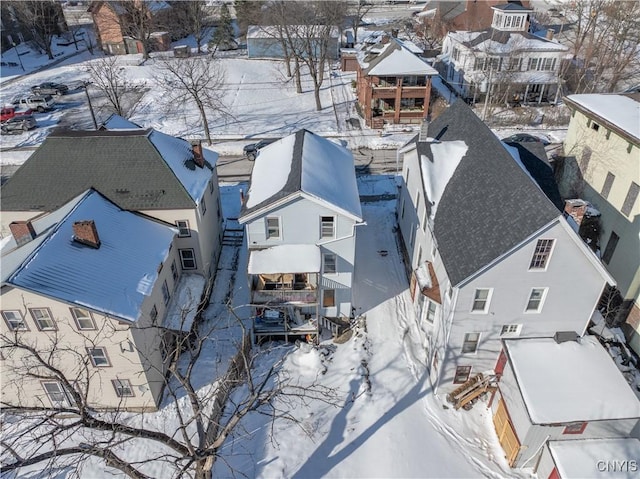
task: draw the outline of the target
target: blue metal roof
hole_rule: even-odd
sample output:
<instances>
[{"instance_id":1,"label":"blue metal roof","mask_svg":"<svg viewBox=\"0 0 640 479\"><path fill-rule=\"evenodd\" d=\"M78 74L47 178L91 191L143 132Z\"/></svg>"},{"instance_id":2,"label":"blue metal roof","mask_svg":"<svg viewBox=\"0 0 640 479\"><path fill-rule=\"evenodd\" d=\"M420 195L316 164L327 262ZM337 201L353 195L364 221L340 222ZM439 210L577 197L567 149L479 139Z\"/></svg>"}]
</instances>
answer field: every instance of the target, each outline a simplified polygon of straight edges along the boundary
<instances>
[{"instance_id":1,"label":"blue metal roof","mask_svg":"<svg viewBox=\"0 0 640 479\"><path fill-rule=\"evenodd\" d=\"M151 292L158 276L158 266L166 259L176 231L174 228L121 209L94 190L88 190L86 195L66 217L47 233L47 237L15 271L8 279L7 283L41 294L127 320L134 321L138 319L142 302ZM101 244L97 249L74 241L73 222L94 220Z\"/></svg>"}]
</instances>

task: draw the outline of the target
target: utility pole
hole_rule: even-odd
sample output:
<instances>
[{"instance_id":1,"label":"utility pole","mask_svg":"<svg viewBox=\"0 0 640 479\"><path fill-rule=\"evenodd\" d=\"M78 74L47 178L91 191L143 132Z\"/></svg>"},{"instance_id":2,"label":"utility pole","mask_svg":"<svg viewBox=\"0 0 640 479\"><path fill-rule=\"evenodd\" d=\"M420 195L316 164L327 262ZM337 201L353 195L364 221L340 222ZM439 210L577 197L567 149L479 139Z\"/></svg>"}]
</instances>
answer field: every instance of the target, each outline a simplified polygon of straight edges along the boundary
<instances>
[{"instance_id":1,"label":"utility pole","mask_svg":"<svg viewBox=\"0 0 640 479\"><path fill-rule=\"evenodd\" d=\"M24 73L25 69L22 62L20 55L17 49L17 43L13 42L13 46L15 50L17 56L22 70Z\"/></svg>"},{"instance_id":2,"label":"utility pole","mask_svg":"<svg viewBox=\"0 0 640 479\"><path fill-rule=\"evenodd\" d=\"M88 102L89 107L95 130L98 130L98 127L94 111L92 105L90 96L88 92L88 85L92 83L90 82L87 81L83 82L84 89Z\"/></svg>"},{"instance_id":3,"label":"utility pole","mask_svg":"<svg viewBox=\"0 0 640 479\"><path fill-rule=\"evenodd\" d=\"M485 96L485 100L483 110L482 117L483 123L486 119L486 117L487 111L489 98L491 90L491 83L492 69L492 65L490 61L490 67L487 84L487 90Z\"/></svg>"}]
</instances>

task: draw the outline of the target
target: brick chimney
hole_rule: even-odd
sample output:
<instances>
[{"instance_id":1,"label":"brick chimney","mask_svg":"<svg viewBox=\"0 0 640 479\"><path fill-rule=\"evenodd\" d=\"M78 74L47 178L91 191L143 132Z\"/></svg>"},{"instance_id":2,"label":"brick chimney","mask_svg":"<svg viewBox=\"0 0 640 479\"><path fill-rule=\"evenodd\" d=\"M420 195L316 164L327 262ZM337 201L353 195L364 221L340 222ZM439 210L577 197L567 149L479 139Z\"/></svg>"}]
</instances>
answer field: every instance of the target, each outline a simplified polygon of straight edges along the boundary
<instances>
[{"instance_id":1,"label":"brick chimney","mask_svg":"<svg viewBox=\"0 0 640 479\"><path fill-rule=\"evenodd\" d=\"M575 220L578 225L580 225L582 221L586 211L588 205L584 200L578 199L569 199L565 201L565 205L564 209L565 213L571 216Z\"/></svg>"},{"instance_id":2,"label":"brick chimney","mask_svg":"<svg viewBox=\"0 0 640 479\"><path fill-rule=\"evenodd\" d=\"M84 221L73 222L74 240L77 242L91 247L97 249L99 248L101 243L98 234L94 220L88 220Z\"/></svg>"},{"instance_id":3,"label":"brick chimney","mask_svg":"<svg viewBox=\"0 0 640 479\"><path fill-rule=\"evenodd\" d=\"M554 30L552 29L547 29L547 31L545 37L548 40L553 40L554 34Z\"/></svg>"},{"instance_id":4,"label":"brick chimney","mask_svg":"<svg viewBox=\"0 0 640 479\"><path fill-rule=\"evenodd\" d=\"M36 237L35 231L32 224L30 220L26 221L15 221L9 224L9 227L17 246L21 246L31 241Z\"/></svg>"},{"instance_id":5,"label":"brick chimney","mask_svg":"<svg viewBox=\"0 0 640 479\"><path fill-rule=\"evenodd\" d=\"M196 165L203 169L204 166L204 162L205 162L202 149L201 142L198 142L193 144L192 145L193 160L196 164Z\"/></svg>"}]
</instances>

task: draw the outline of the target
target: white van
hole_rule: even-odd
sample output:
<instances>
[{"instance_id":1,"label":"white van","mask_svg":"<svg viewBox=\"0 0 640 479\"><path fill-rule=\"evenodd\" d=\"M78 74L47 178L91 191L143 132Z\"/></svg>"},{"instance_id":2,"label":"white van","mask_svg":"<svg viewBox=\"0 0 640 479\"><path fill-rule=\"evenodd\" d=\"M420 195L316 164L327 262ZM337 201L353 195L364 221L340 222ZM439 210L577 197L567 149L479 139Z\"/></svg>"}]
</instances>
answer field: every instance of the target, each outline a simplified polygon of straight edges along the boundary
<instances>
[{"instance_id":1,"label":"white van","mask_svg":"<svg viewBox=\"0 0 640 479\"><path fill-rule=\"evenodd\" d=\"M13 104L26 109L37 110L35 111L42 112L52 110L55 106L55 102L52 96L48 95L44 96L36 95L31 95L31 96L20 98L14 100Z\"/></svg>"}]
</instances>

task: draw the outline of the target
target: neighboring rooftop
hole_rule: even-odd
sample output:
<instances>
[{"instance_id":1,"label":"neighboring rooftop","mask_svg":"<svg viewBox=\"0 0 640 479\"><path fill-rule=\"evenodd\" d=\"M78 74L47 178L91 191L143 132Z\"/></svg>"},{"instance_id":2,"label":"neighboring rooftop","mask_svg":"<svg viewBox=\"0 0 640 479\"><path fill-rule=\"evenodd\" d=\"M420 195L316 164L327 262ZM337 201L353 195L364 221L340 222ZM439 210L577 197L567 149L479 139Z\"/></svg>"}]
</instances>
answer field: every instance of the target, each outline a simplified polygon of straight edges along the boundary
<instances>
[{"instance_id":1,"label":"neighboring rooftop","mask_svg":"<svg viewBox=\"0 0 640 479\"><path fill-rule=\"evenodd\" d=\"M248 273L253 274L299 273L320 272L321 258L320 248L316 245L300 244L288 244L286 245L279 245L267 248L251 250L248 265Z\"/></svg>"},{"instance_id":2,"label":"neighboring rooftop","mask_svg":"<svg viewBox=\"0 0 640 479\"><path fill-rule=\"evenodd\" d=\"M509 53L523 51L569 51L567 47L555 41L540 37L524 31L504 31L492 28L480 31L465 31L449 32L449 36L471 49L478 51L483 51L492 54Z\"/></svg>"},{"instance_id":3,"label":"neighboring rooftop","mask_svg":"<svg viewBox=\"0 0 640 479\"><path fill-rule=\"evenodd\" d=\"M43 235L2 257L2 267L5 283L72 304L84 307L130 321L138 320L142 301L149 295L158 276L158 266L166 260L176 231L171 227L134 213L123 210L94 190L89 190L83 196L72 201L70 211L66 204L62 208L67 214L54 226L45 231ZM100 241L99 248L83 245L74 239L74 223L89 220L94 222ZM20 255L21 249L26 247L27 255ZM14 256L19 257L21 261L11 261Z\"/></svg>"},{"instance_id":4,"label":"neighboring rooftop","mask_svg":"<svg viewBox=\"0 0 640 479\"><path fill-rule=\"evenodd\" d=\"M261 149L256 159L247 196L241 212L242 217L249 216L287 198L300 195L360 221L362 214L356 180L353 156L350 151L334 142L303 129L279 140Z\"/></svg>"},{"instance_id":5,"label":"neighboring rooftop","mask_svg":"<svg viewBox=\"0 0 640 479\"><path fill-rule=\"evenodd\" d=\"M417 141L417 151L421 159L422 174L426 193L436 197L427 199L435 203L431 208L438 248L451 283L456 285L520 243L562 214L532 179L518 164L502 143L463 101L456 101L428 126L426 141Z\"/></svg>"},{"instance_id":6,"label":"neighboring rooftop","mask_svg":"<svg viewBox=\"0 0 640 479\"><path fill-rule=\"evenodd\" d=\"M588 115L597 117L607 123L626 136L633 138L636 143L640 142L640 93L615 94L576 94L565 97L565 101L570 108L576 108Z\"/></svg>"},{"instance_id":7,"label":"neighboring rooftop","mask_svg":"<svg viewBox=\"0 0 640 479\"><path fill-rule=\"evenodd\" d=\"M438 75L437 71L416 55L413 44L394 38L390 38L387 43L380 43L372 46L359 53L358 60L363 71L366 75L373 76L419 75Z\"/></svg>"},{"instance_id":8,"label":"neighboring rooftop","mask_svg":"<svg viewBox=\"0 0 640 479\"><path fill-rule=\"evenodd\" d=\"M602 479L634 479L638 477L637 463L640 459L640 440L636 438L611 438L607 439L593 439L561 441L549 441L548 446L552 457L561 478ZM629 463L635 460L636 462L634 466ZM601 462L599 468L596 459ZM626 460L627 464L621 464Z\"/></svg>"},{"instance_id":9,"label":"neighboring rooftop","mask_svg":"<svg viewBox=\"0 0 640 479\"><path fill-rule=\"evenodd\" d=\"M152 129L128 129L120 130L79 131L73 130L54 130L34 153L16 172L1 189L1 211L53 211L87 189L94 187L112 201L127 210L182 209L194 208L199 202L213 174L218 154L204 149L205 164L203 168L196 165L191 145L188 141L170 136Z\"/></svg>"},{"instance_id":10,"label":"neighboring rooftop","mask_svg":"<svg viewBox=\"0 0 640 479\"><path fill-rule=\"evenodd\" d=\"M508 357L530 418L533 424L550 424L604 420L625 419L640 419L640 402L608 353L594 336L585 336L575 341L566 341L558 344L553 338L537 338L505 340L504 342Z\"/></svg>"}]
</instances>

